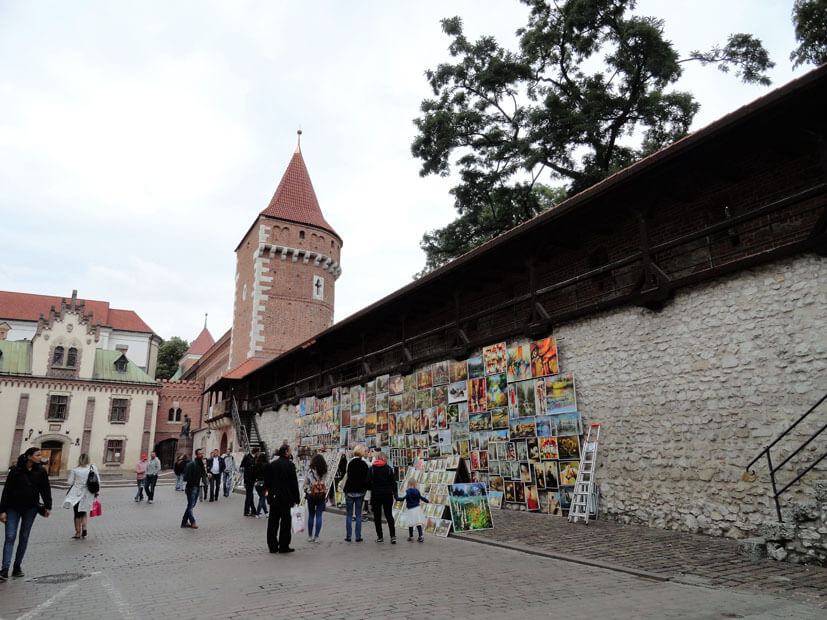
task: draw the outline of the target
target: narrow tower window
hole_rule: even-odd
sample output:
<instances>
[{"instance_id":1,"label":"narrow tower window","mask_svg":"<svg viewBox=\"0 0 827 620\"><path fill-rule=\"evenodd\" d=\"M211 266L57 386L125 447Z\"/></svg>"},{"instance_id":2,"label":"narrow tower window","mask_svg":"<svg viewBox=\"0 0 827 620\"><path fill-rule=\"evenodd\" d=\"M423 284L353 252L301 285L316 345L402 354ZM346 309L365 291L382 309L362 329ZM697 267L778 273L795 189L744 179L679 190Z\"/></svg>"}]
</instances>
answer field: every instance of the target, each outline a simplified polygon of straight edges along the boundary
<instances>
[{"instance_id":1,"label":"narrow tower window","mask_svg":"<svg viewBox=\"0 0 827 620\"><path fill-rule=\"evenodd\" d=\"M313 298L314 299L324 300L324 279L319 276L313 276L313 290L312 294Z\"/></svg>"}]
</instances>

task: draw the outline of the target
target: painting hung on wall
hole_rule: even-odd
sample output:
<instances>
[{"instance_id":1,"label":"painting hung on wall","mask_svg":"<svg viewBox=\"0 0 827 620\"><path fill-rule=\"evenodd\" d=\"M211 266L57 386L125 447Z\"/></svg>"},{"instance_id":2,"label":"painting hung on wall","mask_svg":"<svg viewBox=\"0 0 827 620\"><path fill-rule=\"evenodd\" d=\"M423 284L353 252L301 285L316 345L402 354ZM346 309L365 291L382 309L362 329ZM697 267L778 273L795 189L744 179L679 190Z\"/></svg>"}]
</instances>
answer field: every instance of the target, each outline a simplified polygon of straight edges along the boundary
<instances>
[{"instance_id":1,"label":"painting hung on wall","mask_svg":"<svg viewBox=\"0 0 827 620\"><path fill-rule=\"evenodd\" d=\"M538 439L540 448L540 455L542 460L559 459L559 451L556 437L543 437Z\"/></svg>"},{"instance_id":2,"label":"painting hung on wall","mask_svg":"<svg viewBox=\"0 0 827 620\"><path fill-rule=\"evenodd\" d=\"M516 498L514 486L514 481L510 480L504 482L504 497L505 501L510 502L515 502Z\"/></svg>"},{"instance_id":3,"label":"painting hung on wall","mask_svg":"<svg viewBox=\"0 0 827 620\"><path fill-rule=\"evenodd\" d=\"M576 483L577 473L579 466L579 461L559 461L560 475L559 477L561 486L571 486Z\"/></svg>"},{"instance_id":4,"label":"painting hung on wall","mask_svg":"<svg viewBox=\"0 0 827 620\"><path fill-rule=\"evenodd\" d=\"M556 515L561 516L562 512L560 501L560 496L559 492L548 492L548 514Z\"/></svg>"},{"instance_id":5,"label":"painting hung on wall","mask_svg":"<svg viewBox=\"0 0 827 620\"><path fill-rule=\"evenodd\" d=\"M506 372L506 344L503 342L492 345L483 348L483 359L486 375L492 375Z\"/></svg>"},{"instance_id":6,"label":"painting hung on wall","mask_svg":"<svg viewBox=\"0 0 827 620\"><path fill-rule=\"evenodd\" d=\"M467 401L467 381L461 381L449 384L447 394L448 404L453 403Z\"/></svg>"},{"instance_id":7,"label":"painting hung on wall","mask_svg":"<svg viewBox=\"0 0 827 620\"><path fill-rule=\"evenodd\" d=\"M491 409L490 413L491 415L491 424L493 429L502 429L509 428L509 417L507 408L499 407Z\"/></svg>"},{"instance_id":8,"label":"painting hung on wall","mask_svg":"<svg viewBox=\"0 0 827 620\"><path fill-rule=\"evenodd\" d=\"M388 408L389 406L389 411L396 413L403 411L402 404L402 395L393 395L389 397Z\"/></svg>"},{"instance_id":9,"label":"painting hung on wall","mask_svg":"<svg viewBox=\"0 0 827 620\"><path fill-rule=\"evenodd\" d=\"M467 365L465 360L461 361L453 361L449 362L449 375L450 383L454 383L462 381L467 381L468 378Z\"/></svg>"},{"instance_id":10,"label":"painting hung on wall","mask_svg":"<svg viewBox=\"0 0 827 620\"><path fill-rule=\"evenodd\" d=\"M529 437L526 441L529 459L529 461L536 463L540 461L540 453L539 449L538 440L536 437Z\"/></svg>"},{"instance_id":11,"label":"painting hung on wall","mask_svg":"<svg viewBox=\"0 0 827 620\"><path fill-rule=\"evenodd\" d=\"M535 402L534 381L531 380L508 384L509 398L509 408L511 412L511 417L519 418L534 416L536 411Z\"/></svg>"},{"instance_id":12,"label":"painting hung on wall","mask_svg":"<svg viewBox=\"0 0 827 620\"><path fill-rule=\"evenodd\" d=\"M529 463L525 462L521 462L519 465L520 469L520 476L519 478L521 482L530 483L532 482L531 467Z\"/></svg>"},{"instance_id":13,"label":"painting hung on wall","mask_svg":"<svg viewBox=\"0 0 827 620\"><path fill-rule=\"evenodd\" d=\"M547 378L545 382L546 388L546 411L549 415L576 411L575 385L574 380L573 373L569 373Z\"/></svg>"},{"instance_id":14,"label":"painting hung on wall","mask_svg":"<svg viewBox=\"0 0 827 620\"><path fill-rule=\"evenodd\" d=\"M488 376L486 384L487 398L487 408L502 407L508 406L508 386L505 373L501 374L495 374Z\"/></svg>"},{"instance_id":15,"label":"painting hung on wall","mask_svg":"<svg viewBox=\"0 0 827 620\"><path fill-rule=\"evenodd\" d=\"M404 381L402 375L393 375L389 377L388 390L390 395L398 395L403 393L404 389Z\"/></svg>"},{"instance_id":16,"label":"painting hung on wall","mask_svg":"<svg viewBox=\"0 0 827 620\"><path fill-rule=\"evenodd\" d=\"M376 384L375 380L371 380L373 381L368 381L365 385L365 392L367 397L375 396L376 392Z\"/></svg>"},{"instance_id":17,"label":"painting hung on wall","mask_svg":"<svg viewBox=\"0 0 827 620\"><path fill-rule=\"evenodd\" d=\"M558 446L559 458L562 460L569 460L580 459L580 449L577 435L573 435L569 436L562 436L558 438Z\"/></svg>"},{"instance_id":18,"label":"painting hung on wall","mask_svg":"<svg viewBox=\"0 0 827 620\"><path fill-rule=\"evenodd\" d=\"M448 404L448 384L436 386L432 389L432 406L444 406Z\"/></svg>"},{"instance_id":19,"label":"painting hung on wall","mask_svg":"<svg viewBox=\"0 0 827 620\"><path fill-rule=\"evenodd\" d=\"M389 391L389 375L385 374L387 375L382 375L376 378L376 390L377 394L380 393Z\"/></svg>"},{"instance_id":20,"label":"painting hung on wall","mask_svg":"<svg viewBox=\"0 0 827 620\"><path fill-rule=\"evenodd\" d=\"M390 436L395 436L397 433L397 414L393 413L387 413L388 423L388 432Z\"/></svg>"},{"instance_id":21,"label":"painting hung on wall","mask_svg":"<svg viewBox=\"0 0 827 620\"><path fill-rule=\"evenodd\" d=\"M521 482L515 482L514 487L515 485L515 499L517 503L525 503L525 483L520 481Z\"/></svg>"},{"instance_id":22,"label":"painting hung on wall","mask_svg":"<svg viewBox=\"0 0 827 620\"><path fill-rule=\"evenodd\" d=\"M486 410L487 406L486 379L482 376L481 378L471 379L468 382L468 405L469 413L474 413Z\"/></svg>"},{"instance_id":23,"label":"painting hung on wall","mask_svg":"<svg viewBox=\"0 0 827 620\"><path fill-rule=\"evenodd\" d=\"M420 390L423 389L430 388L433 386L433 382L432 371L430 367L421 370L416 373L416 388Z\"/></svg>"},{"instance_id":24,"label":"painting hung on wall","mask_svg":"<svg viewBox=\"0 0 827 620\"><path fill-rule=\"evenodd\" d=\"M416 391L415 404L414 408L419 409L428 408L432 406L432 395L430 389L421 389Z\"/></svg>"},{"instance_id":25,"label":"painting hung on wall","mask_svg":"<svg viewBox=\"0 0 827 620\"><path fill-rule=\"evenodd\" d=\"M540 505L537 486L533 485L526 485L525 490L526 507L530 511L540 511Z\"/></svg>"},{"instance_id":26,"label":"painting hung on wall","mask_svg":"<svg viewBox=\"0 0 827 620\"><path fill-rule=\"evenodd\" d=\"M481 378L485 376L485 369L482 356L477 356L467 359L467 371L469 380Z\"/></svg>"},{"instance_id":27,"label":"painting hung on wall","mask_svg":"<svg viewBox=\"0 0 827 620\"><path fill-rule=\"evenodd\" d=\"M579 413L568 413L559 415L551 416L552 421L555 431L558 436L580 435L583 433L581 419Z\"/></svg>"},{"instance_id":28,"label":"painting hung on wall","mask_svg":"<svg viewBox=\"0 0 827 620\"><path fill-rule=\"evenodd\" d=\"M545 466L543 462L532 464L533 471L538 489L546 489L546 483Z\"/></svg>"},{"instance_id":29,"label":"painting hung on wall","mask_svg":"<svg viewBox=\"0 0 827 620\"><path fill-rule=\"evenodd\" d=\"M489 506L492 508L502 508L503 496L504 495L503 491L498 491L491 490L489 493Z\"/></svg>"},{"instance_id":30,"label":"painting hung on wall","mask_svg":"<svg viewBox=\"0 0 827 620\"><path fill-rule=\"evenodd\" d=\"M525 440L519 440L514 442L516 450L516 461L528 461L528 455L527 446Z\"/></svg>"},{"instance_id":31,"label":"painting hung on wall","mask_svg":"<svg viewBox=\"0 0 827 620\"><path fill-rule=\"evenodd\" d=\"M531 378L531 371L529 346L524 344L521 344L508 347L507 351L506 368L506 372L509 383L523 380Z\"/></svg>"},{"instance_id":32,"label":"painting hung on wall","mask_svg":"<svg viewBox=\"0 0 827 620\"><path fill-rule=\"evenodd\" d=\"M538 377L557 374L559 371L556 342L553 336L545 339L530 343L531 372L533 377Z\"/></svg>"},{"instance_id":33,"label":"painting hung on wall","mask_svg":"<svg viewBox=\"0 0 827 620\"><path fill-rule=\"evenodd\" d=\"M432 377L433 385L435 386L448 384L450 379L449 368L449 361L442 361L434 364L432 370Z\"/></svg>"},{"instance_id":34,"label":"painting hung on wall","mask_svg":"<svg viewBox=\"0 0 827 620\"><path fill-rule=\"evenodd\" d=\"M534 418L521 418L517 419L511 420L510 425L510 432L511 438L519 438L536 437L536 426Z\"/></svg>"},{"instance_id":35,"label":"painting hung on wall","mask_svg":"<svg viewBox=\"0 0 827 620\"><path fill-rule=\"evenodd\" d=\"M416 375L409 374L403 376L403 392L410 392L416 390Z\"/></svg>"},{"instance_id":36,"label":"painting hung on wall","mask_svg":"<svg viewBox=\"0 0 827 620\"><path fill-rule=\"evenodd\" d=\"M553 429L550 417L548 416L537 416L535 419L536 423L536 428L538 438L549 437L553 436Z\"/></svg>"}]
</instances>

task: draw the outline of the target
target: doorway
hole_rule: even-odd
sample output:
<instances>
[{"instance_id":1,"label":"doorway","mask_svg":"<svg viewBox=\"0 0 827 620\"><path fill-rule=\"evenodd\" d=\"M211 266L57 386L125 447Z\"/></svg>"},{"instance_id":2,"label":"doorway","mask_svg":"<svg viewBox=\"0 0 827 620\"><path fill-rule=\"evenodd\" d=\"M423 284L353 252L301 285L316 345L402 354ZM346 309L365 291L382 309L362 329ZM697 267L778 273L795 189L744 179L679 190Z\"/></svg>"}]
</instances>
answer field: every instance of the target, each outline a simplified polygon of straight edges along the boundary
<instances>
[{"instance_id":1,"label":"doorway","mask_svg":"<svg viewBox=\"0 0 827 620\"><path fill-rule=\"evenodd\" d=\"M44 441L41 446L41 457L49 460L45 466L50 477L60 476L62 461L62 450L63 444L58 441Z\"/></svg>"},{"instance_id":2,"label":"doorway","mask_svg":"<svg viewBox=\"0 0 827 620\"><path fill-rule=\"evenodd\" d=\"M178 439L171 438L159 442L155 447L155 451L161 463L163 469L167 469L172 468L175 460L178 442Z\"/></svg>"}]
</instances>

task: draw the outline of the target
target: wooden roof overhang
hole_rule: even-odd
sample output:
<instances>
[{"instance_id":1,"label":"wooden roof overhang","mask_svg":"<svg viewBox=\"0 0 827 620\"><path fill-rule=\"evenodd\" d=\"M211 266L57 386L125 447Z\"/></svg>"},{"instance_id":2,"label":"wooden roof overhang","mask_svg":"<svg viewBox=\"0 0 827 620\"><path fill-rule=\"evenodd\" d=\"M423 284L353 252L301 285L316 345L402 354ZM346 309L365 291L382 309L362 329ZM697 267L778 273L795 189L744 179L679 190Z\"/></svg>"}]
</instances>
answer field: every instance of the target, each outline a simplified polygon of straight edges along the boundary
<instances>
[{"instance_id":1,"label":"wooden roof overhang","mask_svg":"<svg viewBox=\"0 0 827 620\"><path fill-rule=\"evenodd\" d=\"M656 310L666 303L674 290L745 268L806 251L827 252L827 66L822 66L588 189L343 320L234 383L232 388L248 396L251 410L292 402L304 395L324 395L337 385L355 384L385 373L408 372L418 364L450 358L463 359L472 349L521 334L532 338L547 335L559 323L621 305L635 304ZM231 386L218 382L210 390L224 390Z\"/></svg>"}]
</instances>

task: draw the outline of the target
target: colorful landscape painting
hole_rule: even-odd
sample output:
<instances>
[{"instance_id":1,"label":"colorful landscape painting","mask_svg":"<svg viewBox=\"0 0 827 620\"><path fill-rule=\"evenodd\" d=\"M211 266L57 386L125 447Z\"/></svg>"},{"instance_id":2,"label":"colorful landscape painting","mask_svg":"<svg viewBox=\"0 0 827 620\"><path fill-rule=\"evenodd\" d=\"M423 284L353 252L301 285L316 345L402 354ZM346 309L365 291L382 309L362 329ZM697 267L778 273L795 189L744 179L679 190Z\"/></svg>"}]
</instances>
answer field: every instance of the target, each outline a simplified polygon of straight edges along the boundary
<instances>
[{"instance_id":1,"label":"colorful landscape painting","mask_svg":"<svg viewBox=\"0 0 827 620\"><path fill-rule=\"evenodd\" d=\"M451 383L466 381L468 378L467 365L465 360L461 361L451 361L449 364L449 378Z\"/></svg>"},{"instance_id":2,"label":"colorful landscape painting","mask_svg":"<svg viewBox=\"0 0 827 620\"><path fill-rule=\"evenodd\" d=\"M546 413L553 414L572 412L576 411L576 406L575 387L573 373L559 375L546 379L545 383L546 387Z\"/></svg>"},{"instance_id":3,"label":"colorful landscape painting","mask_svg":"<svg viewBox=\"0 0 827 620\"><path fill-rule=\"evenodd\" d=\"M559 371L556 342L553 336L545 339L533 342L530 345L531 371L534 378L538 377L557 374Z\"/></svg>"},{"instance_id":4,"label":"colorful landscape painting","mask_svg":"<svg viewBox=\"0 0 827 620\"><path fill-rule=\"evenodd\" d=\"M504 407L508 405L508 386L506 376L503 372L502 374L492 374L487 379L487 408Z\"/></svg>"},{"instance_id":5,"label":"colorful landscape painting","mask_svg":"<svg viewBox=\"0 0 827 620\"><path fill-rule=\"evenodd\" d=\"M453 526L455 532L480 530L493 528L493 523L485 485L480 483L468 483L466 484L453 484L448 486L449 502Z\"/></svg>"},{"instance_id":6,"label":"colorful landscape painting","mask_svg":"<svg viewBox=\"0 0 827 620\"><path fill-rule=\"evenodd\" d=\"M434 386L449 384L449 361L441 361L443 362L438 362L433 365L432 374L432 380Z\"/></svg>"},{"instance_id":7,"label":"colorful landscape painting","mask_svg":"<svg viewBox=\"0 0 827 620\"><path fill-rule=\"evenodd\" d=\"M509 383L531 378L531 371L529 346L525 344L512 346L507 348L506 372Z\"/></svg>"}]
</instances>

